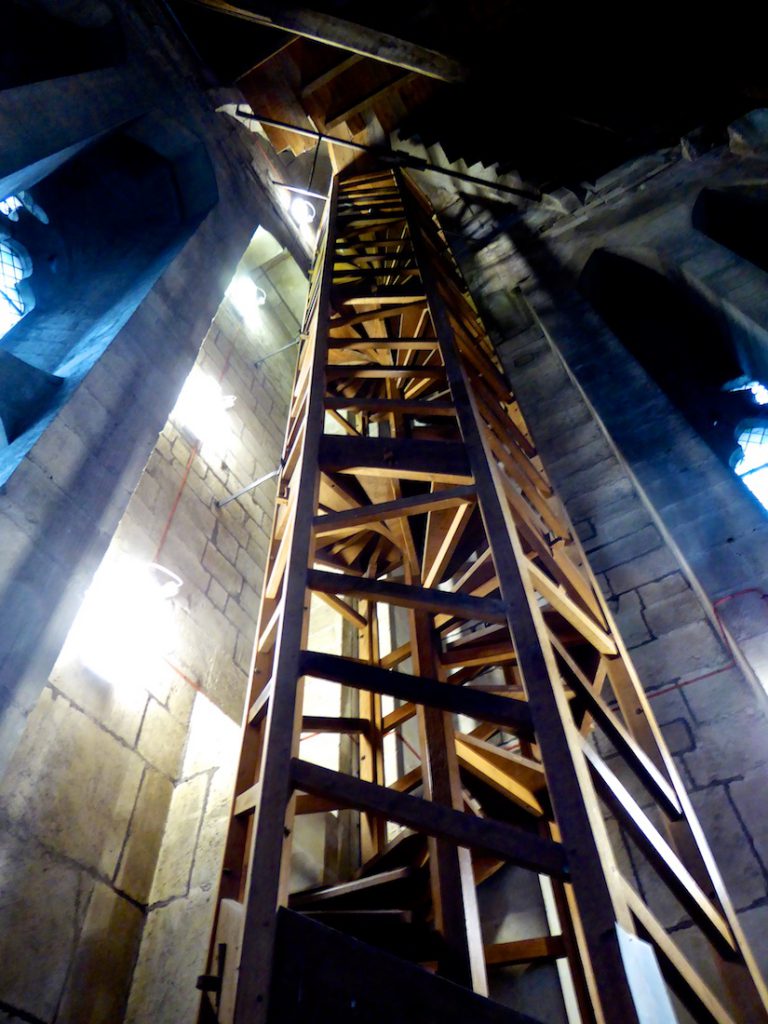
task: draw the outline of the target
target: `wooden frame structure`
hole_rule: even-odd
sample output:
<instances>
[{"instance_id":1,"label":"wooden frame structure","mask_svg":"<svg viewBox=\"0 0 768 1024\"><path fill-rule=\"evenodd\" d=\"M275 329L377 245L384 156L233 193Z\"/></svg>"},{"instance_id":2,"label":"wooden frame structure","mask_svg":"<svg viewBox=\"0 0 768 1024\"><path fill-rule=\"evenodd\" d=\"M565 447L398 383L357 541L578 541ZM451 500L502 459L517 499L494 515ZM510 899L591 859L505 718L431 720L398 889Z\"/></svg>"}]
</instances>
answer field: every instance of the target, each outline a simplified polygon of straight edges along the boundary
<instances>
[{"instance_id":1,"label":"wooden frame structure","mask_svg":"<svg viewBox=\"0 0 768 1024\"><path fill-rule=\"evenodd\" d=\"M440 1020L534 1020L487 1000L487 972L504 963L567 962L574 996L571 1019L609 1024L649 1024L675 1020L670 988L695 1020L728 1024L768 1023L768 998L691 805L610 614L545 470L440 228L426 200L398 171L336 179L314 268L287 432L237 785L201 1019L253 1024L274 1020L359 1020L343 1007L360 1006L360 979L350 967L397 918L401 960L370 956L368 985L385 1003L394 984L402 1002L393 1020L425 1020L423 1005L454 1006ZM483 947L475 886L507 861L551 880L559 924L552 933ZM336 885L288 895L294 815L342 809L359 811L359 865ZM707 984L660 923L666 899L683 907L703 937L721 983ZM301 735L309 730L354 735L359 743L357 774L327 769L298 756ZM328 604L353 634L355 656L311 650L310 595ZM304 717L301 698L306 679L338 684L357 699L353 717ZM611 836L627 836L660 883L648 903L623 875ZM390 779L385 771L384 746L416 722L420 767ZM393 609L403 637L387 644L381 634L386 609ZM286 1011L286 971L304 995ZM442 978L462 986L472 1001L471 1015L454 985L447 998ZM337 929L359 936L362 922L367 945L350 946ZM311 966L323 960L332 977L310 980ZM392 842L387 824L405 829ZM328 908L334 931L319 923ZM401 937L410 920L414 942ZM315 917L305 928L297 914Z\"/></svg>"}]
</instances>

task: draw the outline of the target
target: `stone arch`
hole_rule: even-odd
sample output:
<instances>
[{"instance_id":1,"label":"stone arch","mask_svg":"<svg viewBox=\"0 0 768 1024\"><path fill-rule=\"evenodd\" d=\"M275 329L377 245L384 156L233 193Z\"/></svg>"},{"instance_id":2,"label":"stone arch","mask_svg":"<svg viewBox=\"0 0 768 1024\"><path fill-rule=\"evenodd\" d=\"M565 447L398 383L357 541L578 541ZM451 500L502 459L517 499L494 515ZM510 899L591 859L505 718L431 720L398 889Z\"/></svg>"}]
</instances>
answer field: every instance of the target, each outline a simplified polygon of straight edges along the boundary
<instances>
[{"instance_id":1,"label":"stone arch","mask_svg":"<svg viewBox=\"0 0 768 1024\"><path fill-rule=\"evenodd\" d=\"M705 297L689 286L681 275L655 252L598 248L592 252L583 269L579 281L581 291L628 351L634 357L720 458L728 465L737 448L738 425L744 418L761 414L749 392L726 390L745 378L746 371L724 317Z\"/></svg>"},{"instance_id":2,"label":"stone arch","mask_svg":"<svg viewBox=\"0 0 768 1024\"><path fill-rule=\"evenodd\" d=\"M34 198L48 214L47 225L22 211L12 233L31 255L36 307L0 340L0 358L14 370L6 379L17 381L13 399L4 379L0 387L0 417L5 421L6 446L0 448L0 482L8 476L101 355L218 198L214 173L203 143L178 122L151 113L80 152L34 187Z\"/></svg>"}]
</instances>

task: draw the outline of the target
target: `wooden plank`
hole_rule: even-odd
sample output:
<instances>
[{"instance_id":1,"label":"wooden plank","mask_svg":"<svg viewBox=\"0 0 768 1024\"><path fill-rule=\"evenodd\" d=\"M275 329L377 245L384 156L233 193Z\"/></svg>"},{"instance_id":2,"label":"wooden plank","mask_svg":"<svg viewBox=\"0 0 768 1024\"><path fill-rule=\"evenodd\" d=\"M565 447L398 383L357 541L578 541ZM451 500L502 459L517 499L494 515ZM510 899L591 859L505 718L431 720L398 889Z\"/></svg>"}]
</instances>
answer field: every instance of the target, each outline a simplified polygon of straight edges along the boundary
<instances>
[{"instance_id":1,"label":"wooden plank","mask_svg":"<svg viewBox=\"0 0 768 1024\"><path fill-rule=\"evenodd\" d=\"M384 308L380 310L370 310L346 316L340 316L330 321L330 330L335 331L355 326L372 320L387 319L418 310L423 310L424 306L423 301Z\"/></svg>"},{"instance_id":2,"label":"wooden plank","mask_svg":"<svg viewBox=\"0 0 768 1024\"><path fill-rule=\"evenodd\" d=\"M464 485L437 492L428 493L410 498L403 498L388 502L381 503L315 517L314 526L316 536L320 537L333 533L341 528L362 526L369 523L395 518L420 514L435 509L451 508L457 504L469 501L474 497L474 488L470 485Z\"/></svg>"},{"instance_id":3,"label":"wooden plank","mask_svg":"<svg viewBox=\"0 0 768 1024\"><path fill-rule=\"evenodd\" d=\"M325 603L344 618L352 625L358 629L365 629L367 624L366 619L358 612L335 594L321 591L317 591L318 597Z\"/></svg>"},{"instance_id":4,"label":"wooden plank","mask_svg":"<svg viewBox=\"0 0 768 1024\"><path fill-rule=\"evenodd\" d=\"M528 571L532 579L534 589L594 647L602 654L611 655L617 653L616 645L612 638L556 584L534 563L528 562Z\"/></svg>"},{"instance_id":5,"label":"wooden plank","mask_svg":"<svg viewBox=\"0 0 768 1024\"><path fill-rule=\"evenodd\" d=\"M436 613L440 612L465 619L494 622L505 622L505 613L503 603L497 600L476 598L441 590L378 580L350 577L318 570L310 570L307 575L308 586L314 591L338 595L343 594L365 600L384 601L401 607L419 609Z\"/></svg>"},{"instance_id":6,"label":"wooden plank","mask_svg":"<svg viewBox=\"0 0 768 1024\"><path fill-rule=\"evenodd\" d=\"M402 867L350 881L303 891L292 894L289 900L289 906L294 909L322 904L343 898L353 897L363 893L370 894L371 890L375 891L381 888L413 878L414 870L409 867Z\"/></svg>"},{"instance_id":7,"label":"wooden plank","mask_svg":"<svg viewBox=\"0 0 768 1024\"><path fill-rule=\"evenodd\" d=\"M491 744L479 737L472 734L459 733L456 738L458 743L466 747L471 748L483 753L485 757L499 765L506 774L515 779L533 793L537 793L547 788L543 766L532 759Z\"/></svg>"},{"instance_id":8,"label":"wooden plank","mask_svg":"<svg viewBox=\"0 0 768 1024\"><path fill-rule=\"evenodd\" d=\"M555 936L545 936L491 944L484 947L486 963L489 967L498 967L532 963L551 963L566 956L565 944L561 935Z\"/></svg>"},{"instance_id":9,"label":"wooden plank","mask_svg":"<svg viewBox=\"0 0 768 1024\"><path fill-rule=\"evenodd\" d=\"M329 395L326 399L326 407L332 407L339 410L346 409L370 413L376 415L399 414L426 417L436 416L445 417L452 417L456 414L453 406L442 402L427 399L421 401L400 399L358 398L348 398Z\"/></svg>"},{"instance_id":10,"label":"wooden plank","mask_svg":"<svg viewBox=\"0 0 768 1024\"><path fill-rule=\"evenodd\" d=\"M384 716L382 724L382 729L385 734L396 728L412 718L416 713L416 705L408 701Z\"/></svg>"},{"instance_id":11,"label":"wooden plank","mask_svg":"<svg viewBox=\"0 0 768 1024\"><path fill-rule=\"evenodd\" d=\"M383 339L373 338L365 339L351 338L349 339L335 339L331 345L331 349L356 348L371 348L386 351L434 351L438 345L435 339Z\"/></svg>"},{"instance_id":12,"label":"wooden plank","mask_svg":"<svg viewBox=\"0 0 768 1024\"><path fill-rule=\"evenodd\" d=\"M361 54L352 53L324 72L302 86L300 96L305 99L321 88L329 84L342 73L360 62L363 58Z\"/></svg>"},{"instance_id":13,"label":"wooden plank","mask_svg":"<svg viewBox=\"0 0 768 1024\"><path fill-rule=\"evenodd\" d=\"M479 850L500 856L522 867L559 878L567 877L565 853L560 845L512 826L466 814L438 804L396 792L295 758L292 763L291 777L295 787L309 793L344 802L346 806L370 811L407 827L447 840L465 848Z\"/></svg>"},{"instance_id":14,"label":"wooden plank","mask_svg":"<svg viewBox=\"0 0 768 1024\"><path fill-rule=\"evenodd\" d=\"M404 479L435 480L458 484L471 483L471 477L468 470L464 446L456 442L442 441L412 441L405 438L356 438L324 435L321 441L319 458L321 467L326 473L347 473Z\"/></svg>"},{"instance_id":15,"label":"wooden plank","mask_svg":"<svg viewBox=\"0 0 768 1024\"><path fill-rule=\"evenodd\" d=\"M304 650L300 666L302 674L357 688L380 693L417 704L427 704L455 714L462 714L475 719L505 726L515 733L530 735L530 713L525 703L440 682L433 679L401 673L339 656Z\"/></svg>"},{"instance_id":16,"label":"wooden plank","mask_svg":"<svg viewBox=\"0 0 768 1024\"><path fill-rule=\"evenodd\" d=\"M304 715L302 719L302 733L309 733L360 734L369 732L370 724L367 719L358 717L347 717Z\"/></svg>"},{"instance_id":17,"label":"wooden plank","mask_svg":"<svg viewBox=\"0 0 768 1024\"><path fill-rule=\"evenodd\" d=\"M414 367L386 366L374 363L368 364L353 364L344 365L336 364L330 364L327 369L327 377L329 381L344 379L392 379L407 378L412 380L421 379L440 379L444 374L443 368L439 365Z\"/></svg>"},{"instance_id":18,"label":"wooden plank","mask_svg":"<svg viewBox=\"0 0 768 1024\"><path fill-rule=\"evenodd\" d=\"M313 795L305 794L298 794L295 798L295 814L300 815L322 813L326 813L343 809L338 801L328 800Z\"/></svg>"},{"instance_id":19,"label":"wooden plank","mask_svg":"<svg viewBox=\"0 0 768 1024\"><path fill-rule=\"evenodd\" d=\"M428 587L439 584L442 580L449 563L475 510L474 503L460 503L455 509L439 510L433 507L429 512L422 562L422 577L424 585ZM436 493L442 493L440 484L433 484Z\"/></svg>"},{"instance_id":20,"label":"wooden plank","mask_svg":"<svg viewBox=\"0 0 768 1024\"><path fill-rule=\"evenodd\" d=\"M457 733L456 741L459 763L470 772L529 814L537 818L543 817L544 810L540 802L530 789L513 776L512 772L507 772L502 761L494 758L483 748L467 743L464 737Z\"/></svg>"},{"instance_id":21,"label":"wooden plank","mask_svg":"<svg viewBox=\"0 0 768 1024\"><path fill-rule=\"evenodd\" d=\"M441 81L458 82L464 79L465 71L458 62L440 53L380 31L342 19L330 14L302 7L287 7L272 0L258 0L257 10L220 0L187 0L225 15L312 40Z\"/></svg>"}]
</instances>

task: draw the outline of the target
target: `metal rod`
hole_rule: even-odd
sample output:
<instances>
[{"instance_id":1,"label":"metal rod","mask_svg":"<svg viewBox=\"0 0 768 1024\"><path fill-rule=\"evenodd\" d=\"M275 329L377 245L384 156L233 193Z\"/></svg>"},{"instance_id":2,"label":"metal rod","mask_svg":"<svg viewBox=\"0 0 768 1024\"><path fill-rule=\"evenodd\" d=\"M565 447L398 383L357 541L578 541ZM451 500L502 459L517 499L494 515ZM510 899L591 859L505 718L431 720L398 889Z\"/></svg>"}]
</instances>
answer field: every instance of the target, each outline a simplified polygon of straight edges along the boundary
<instances>
[{"instance_id":1,"label":"metal rod","mask_svg":"<svg viewBox=\"0 0 768 1024\"><path fill-rule=\"evenodd\" d=\"M220 508L241 497L263 483L279 475L280 467L273 471L255 480L240 490L225 499L215 501L215 505Z\"/></svg>"},{"instance_id":2,"label":"metal rod","mask_svg":"<svg viewBox=\"0 0 768 1024\"><path fill-rule=\"evenodd\" d=\"M302 337L301 335L290 342L284 345L255 361L254 366L258 368L262 363L276 355L289 349L300 343Z\"/></svg>"},{"instance_id":3,"label":"metal rod","mask_svg":"<svg viewBox=\"0 0 768 1024\"><path fill-rule=\"evenodd\" d=\"M321 200L325 201L328 197L324 194L306 189L294 186L281 182L277 179L271 178L270 180L273 185L277 186L289 191Z\"/></svg>"},{"instance_id":4,"label":"metal rod","mask_svg":"<svg viewBox=\"0 0 768 1024\"><path fill-rule=\"evenodd\" d=\"M438 166L401 150L383 149L366 145L298 126L261 115L244 113L237 107L237 117L257 122L321 141L373 155L383 163L404 167L445 176L477 185L531 202L540 204L544 201L541 193L516 188Z\"/></svg>"}]
</instances>

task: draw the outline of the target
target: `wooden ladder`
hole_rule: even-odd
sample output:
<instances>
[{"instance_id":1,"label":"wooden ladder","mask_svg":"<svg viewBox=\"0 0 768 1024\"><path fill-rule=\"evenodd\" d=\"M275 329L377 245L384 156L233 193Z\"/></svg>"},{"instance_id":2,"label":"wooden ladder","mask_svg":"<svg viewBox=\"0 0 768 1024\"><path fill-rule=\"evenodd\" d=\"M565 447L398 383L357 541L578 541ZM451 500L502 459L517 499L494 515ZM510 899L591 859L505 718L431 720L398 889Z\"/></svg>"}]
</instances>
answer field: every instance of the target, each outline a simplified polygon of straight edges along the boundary
<instances>
[{"instance_id":1,"label":"wooden ladder","mask_svg":"<svg viewBox=\"0 0 768 1024\"><path fill-rule=\"evenodd\" d=\"M238 775L200 1020L254 1024L280 1020L432 1020L438 1006L444 1020L533 1021L488 999L488 972L509 964L557 962L571 992L571 1019L621 1024L675 1021L671 989L695 1020L728 1024L768 1023L766 992L670 754L571 525L557 497L432 209L400 172L383 171L335 180L313 272L288 424ZM489 946L482 943L476 886L509 862L544 880L555 903L549 933ZM290 894L291 842L297 816L351 809L359 816L359 841L349 844L356 861L337 882ZM622 874L612 841L625 834L700 932L717 969L718 986L704 983L644 898ZM356 772L313 764L307 733L353 735L357 744ZM312 617L320 602L343 620L352 654L313 648ZM341 687L353 715L304 715L303 694L319 684ZM419 762L394 773L385 750L410 736Z\"/></svg>"}]
</instances>

